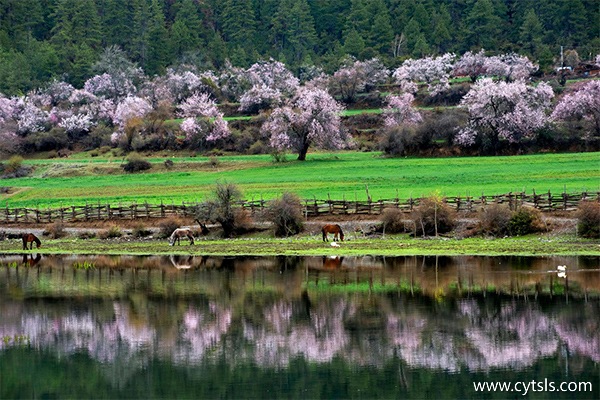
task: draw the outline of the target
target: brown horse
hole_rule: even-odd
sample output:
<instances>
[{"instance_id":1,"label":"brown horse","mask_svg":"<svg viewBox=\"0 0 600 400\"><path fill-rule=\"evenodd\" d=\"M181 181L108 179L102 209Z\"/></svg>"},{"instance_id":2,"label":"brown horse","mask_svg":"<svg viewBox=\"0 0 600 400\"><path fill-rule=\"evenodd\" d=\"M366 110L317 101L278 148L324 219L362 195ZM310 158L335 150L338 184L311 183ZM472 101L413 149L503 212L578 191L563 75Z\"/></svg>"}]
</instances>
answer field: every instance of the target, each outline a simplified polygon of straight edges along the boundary
<instances>
[{"instance_id":1,"label":"brown horse","mask_svg":"<svg viewBox=\"0 0 600 400\"><path fill-rule=\"evenodd\" d=\"M186 228L178 228L174 230L169 239L169 243L171 246L175 246L174 245L177 240L178 245L180 245L180 238L183 237L187 237L190 241L190 245L193 245L194 243L193 235L191 230Z\"/></svg>"},{"instance_id":2,"label":"brown horse","mask_svg":"<svg viewBox=\"0 0 600 400\"><path fill-rule=\"evenodd\" d=\"M334 241L338 241L338 234L339 236L339 240L343 241L344 239L344 234L339 224L327 224L322 227L322 232L323 242L328 241L328 239L327 235L330 233L334 234Z\"/></svg>"},{"instance_id":3,"label":"brown horse","mask_svg":"<svg viewBox=\"0 0 600 400\"><path fill-rule=\"evenodd\" d=\"M28 243L29 245L29 249L33 249L33 242L37 243L36 244L37 249L41 246L41 242L39 238L33 234L32 233L22 234L23 250L27 250L28 248Z\"/></svg>"}]
</instances>

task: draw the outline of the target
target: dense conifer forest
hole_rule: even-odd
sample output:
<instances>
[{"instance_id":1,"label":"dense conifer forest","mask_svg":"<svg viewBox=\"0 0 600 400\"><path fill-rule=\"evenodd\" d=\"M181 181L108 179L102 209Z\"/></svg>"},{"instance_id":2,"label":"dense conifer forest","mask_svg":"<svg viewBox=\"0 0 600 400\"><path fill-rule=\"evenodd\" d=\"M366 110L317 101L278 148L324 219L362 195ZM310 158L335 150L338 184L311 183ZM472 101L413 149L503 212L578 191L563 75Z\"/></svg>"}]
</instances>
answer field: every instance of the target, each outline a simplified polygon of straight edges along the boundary
<instances>
[{"instance_id":1,"label":"dense conifer forest","mask_svg":"<svg viewBox=\"0 0 600 400\"><path fill-rule=\"evenodd\" d=\"M117 46L149 76L164 74L168 66L192 64L201 69L221 69L228 59L234 66L246 68L259 60L272 58L282 62L297 75L308 65L317 65L330 73L337 69L343 56L348 54L360 59L380 58L391 69L406 59L453 52L457 54L482 48L491 53L515 52L527 56L539 65L542 72L552 69L559 56L561 46L583 60L590 59L600 52L600 5L594 0L301 0L0 0L0 92L9 95L23 94L53 79L63 80L79 88L95 72L93 67L106 47Z\"/></svg>"}]
</instances>

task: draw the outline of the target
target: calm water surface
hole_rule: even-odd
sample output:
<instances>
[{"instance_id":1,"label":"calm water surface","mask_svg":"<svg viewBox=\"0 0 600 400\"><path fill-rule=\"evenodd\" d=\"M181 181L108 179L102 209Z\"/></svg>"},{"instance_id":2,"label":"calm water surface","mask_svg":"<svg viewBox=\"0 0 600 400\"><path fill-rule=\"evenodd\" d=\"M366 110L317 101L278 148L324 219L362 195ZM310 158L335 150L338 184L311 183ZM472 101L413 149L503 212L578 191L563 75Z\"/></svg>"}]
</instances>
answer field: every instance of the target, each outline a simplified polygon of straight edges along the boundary
<instances>
[{"instance_id":1,"label":"calm water surface","mask_svg":"<svg viewBox=\"0 0 600 400\"><path fill-rule=\"evenodd\" d=\"M533 258L529 257L324 257L174 257L28 256L0 256L0 399L25 398L325 398L600 398L600 259L596 257ZM476 391L474 384L487 382L517 385L518 392ZM549 392L563 383L567 392Z\"/></svg>"}]
</instances>

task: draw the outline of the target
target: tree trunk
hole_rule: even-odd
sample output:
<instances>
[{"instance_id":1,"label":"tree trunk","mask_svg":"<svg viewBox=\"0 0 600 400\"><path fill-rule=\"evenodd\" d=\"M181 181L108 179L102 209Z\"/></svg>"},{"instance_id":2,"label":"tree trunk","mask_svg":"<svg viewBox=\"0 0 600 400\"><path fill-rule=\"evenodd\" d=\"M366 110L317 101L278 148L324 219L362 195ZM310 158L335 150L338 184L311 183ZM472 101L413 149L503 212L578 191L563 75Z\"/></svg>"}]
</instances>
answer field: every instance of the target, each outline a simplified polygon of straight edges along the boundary
<instances>
[{"instance_id":1,"label":"tree trunk","mask_svg":"<svg viewBox=\"0 0 600 400\"><path fill-rule=\"evenodd\" d=\"M306 157L309 147L309 142L305 142L299 152L298 159L300 161L305 161Z\"/></svg>"}]
</instances>

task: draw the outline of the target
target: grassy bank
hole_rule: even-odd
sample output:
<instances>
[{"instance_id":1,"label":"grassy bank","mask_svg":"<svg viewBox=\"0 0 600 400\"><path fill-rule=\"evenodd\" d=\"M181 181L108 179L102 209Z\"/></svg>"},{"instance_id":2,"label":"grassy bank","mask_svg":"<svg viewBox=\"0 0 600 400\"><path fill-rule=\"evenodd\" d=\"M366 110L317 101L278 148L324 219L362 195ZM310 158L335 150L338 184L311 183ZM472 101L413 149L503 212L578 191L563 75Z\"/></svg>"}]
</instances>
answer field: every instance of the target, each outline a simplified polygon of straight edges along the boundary
<instances>
[{"instance_id":1,"label":"grassy bank","mask_svg":"<svg viewBox=\"0 0 600 400\"><path fill-rule=\"evenodd\" d=\"M206 157L171 157L175 164L170 170L163 165L164 157L151 158L154 166L148 173L124 174L119 167L122 158L78 157L67 160L27 160L36 169L31 177L3 180L2 186L11 187L10 192L0 197L2 207L54 207L98 202L109 203L201 201L212 191L216 181L227 181L238 185L247 199L271 199L286 191L294 192L302 198L364 200L367 196L366 187L373 200L384 199L418 197L436 192L447 196L493 194L526 191L580 192L600 190L599 153L548 154L502 157L406 158L385 158L379 153L342 152L338 153L309 153L307 161L298 163L291 154L287 163L272 163L270 156L223 156L212 162Z\"/></svg>"},{"instance_id":2,"label":"grassy bank","mask_svg":"<svg viewBox=\"0 0 600 400\"><path fill-rule=\"evenodd\" d=\"M555 236L529 236L489 240L484 238L454 239L418 239L410 238L406 235L387 235L382 239L370 239L360 238L343 242L339 247L333 247L328 243L323 243L317 236L300 236L286 239L264 238L223 239L209 240L198 239L195 245L190 246L187 242L179 246L170 246L166 240L147 240L123 238L110 240L65 238L52 240L47 238L40 249L34 249L32 253L55 254L115 254L145 255L176 254L205 255L248 255L265 256L269 255L356 256L368 255L387 256L418 255L485 255L489 256L506 255L539 256L562 255L579 255L600 256L600 241L577 238L571 235ZM20 240L7 240L0 242L0 253L11 254L22 253Z\"/></svg>"}]
</instances>

